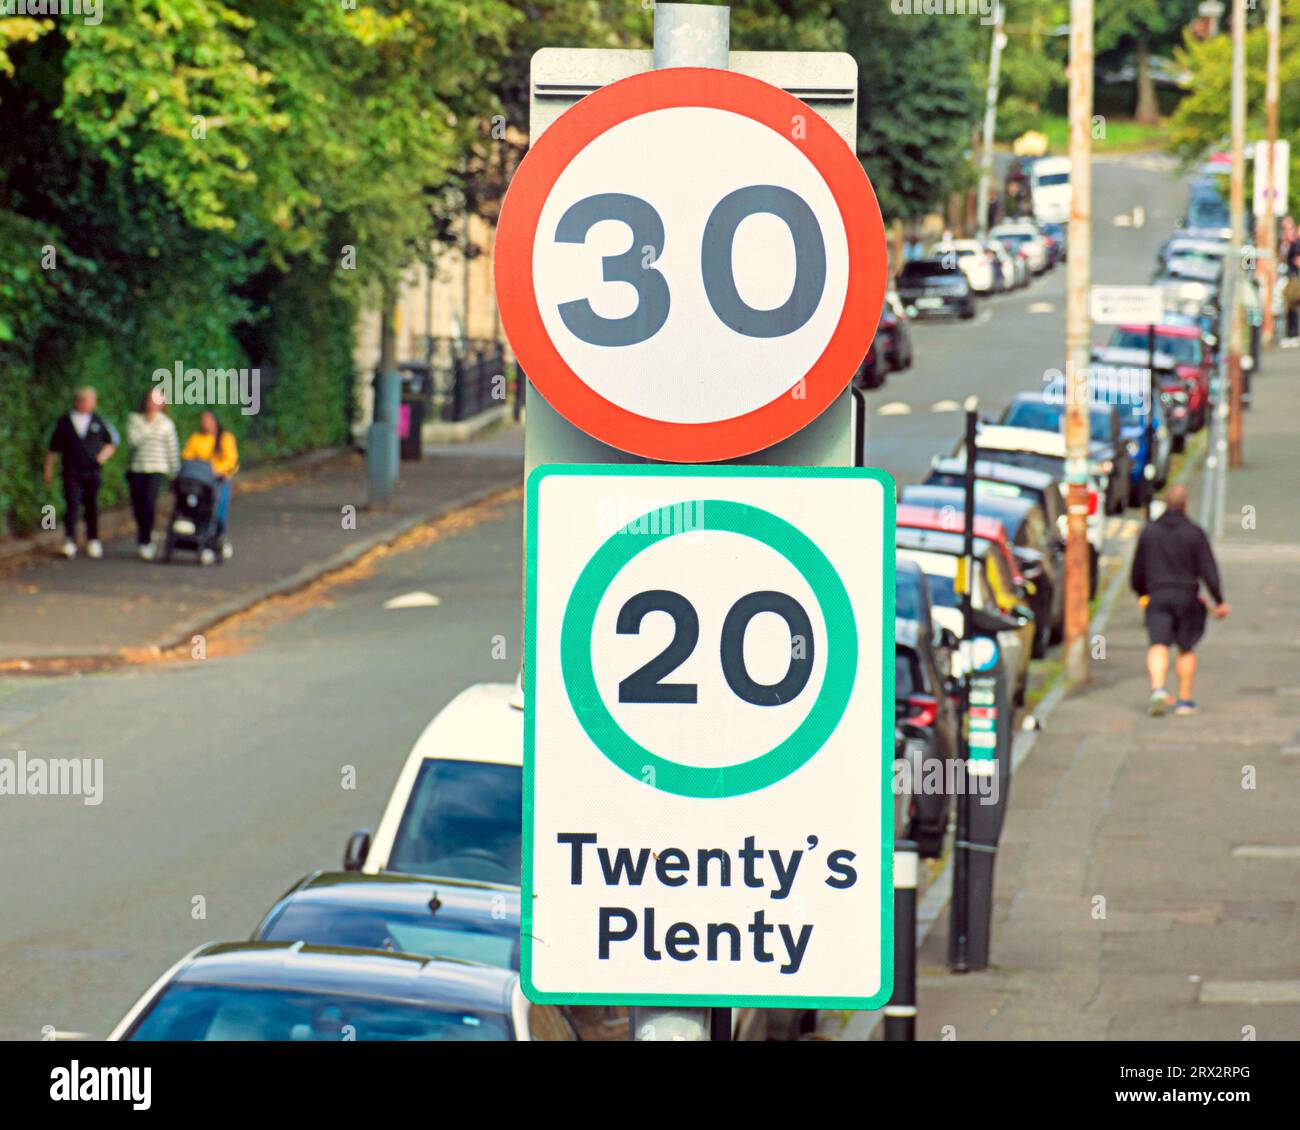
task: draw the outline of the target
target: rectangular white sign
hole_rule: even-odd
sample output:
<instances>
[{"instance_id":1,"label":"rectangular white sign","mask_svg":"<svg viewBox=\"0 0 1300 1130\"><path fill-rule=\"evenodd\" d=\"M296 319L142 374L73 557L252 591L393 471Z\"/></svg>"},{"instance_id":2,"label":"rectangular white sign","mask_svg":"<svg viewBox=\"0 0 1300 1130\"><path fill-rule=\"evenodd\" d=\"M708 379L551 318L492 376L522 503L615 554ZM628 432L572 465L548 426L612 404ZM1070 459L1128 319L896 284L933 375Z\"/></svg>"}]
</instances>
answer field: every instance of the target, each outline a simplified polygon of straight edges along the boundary
<instances>
[{"instance_id":1,"label":"rectangular white sign","mask_svg":"<svg viewBox=\"0 0 1300 1130\"><path fill-rule=\"evenodd\" d=\"M1092 286L1091 291L1091 319L1094 323L1107 325L1126 324L1152 325L1161 323L1164 316L1163 296L1160 288L1152 286Z\"/></svg>"},{"instance_id":2,"label":"rectangular white sign","mask_svg":"<svg viewBox=\"0 0 1300 1130\"><path fill-rule=\"evenodd\" d=\"M1256 142L1254 146L1254 177L1253 212L1256 219L1269 215L1279 217L1286 214L1289 189L1289 140L1277 140L1274 150L1274 194L1270 211L1268 197L1268 168L1269 146L1267 141Z\"/></svg>"},{"instance_id":3,"label":"rectangular white sign","mask_svg":"<svg viewBox=\"0 0 1300 1130\"><path fill-rule=\"evenodd\" d=\"M892 990L894 485L886 474L872 469L645 465L547 465L533 471L528 486L523 934L522 976L529 999L543 1002L880 1008Z\"/></svg>"}]
</instances>

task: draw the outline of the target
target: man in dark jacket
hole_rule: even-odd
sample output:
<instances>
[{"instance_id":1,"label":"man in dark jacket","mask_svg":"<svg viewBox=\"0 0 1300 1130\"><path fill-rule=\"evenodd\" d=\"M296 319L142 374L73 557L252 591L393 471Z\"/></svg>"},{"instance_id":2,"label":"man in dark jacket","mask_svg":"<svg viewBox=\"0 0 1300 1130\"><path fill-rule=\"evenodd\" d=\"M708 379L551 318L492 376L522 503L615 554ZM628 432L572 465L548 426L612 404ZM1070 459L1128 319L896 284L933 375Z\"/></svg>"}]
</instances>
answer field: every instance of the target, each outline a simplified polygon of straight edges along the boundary
<instances>
[{"instance_id":1,"label":"man in dark jacket","mask_svg":"<svg viewBox=\"0 0 1300 1130\"><path fill-rule=\"evenodd\" d=\"M72 411L60 417L53 430L44 464L44 482L48 485L52 480L55 457L60 458L65 510L66 539L61 553L70 558L76 555L76 528L79 509L83 512L86 526L87 556L98 559L103 553L98 526L98 494L100 487L102 465L114 454L120 441L115 428L96 413L97 396L93 388L84 388L75 392Z\"/></svg>"},{"instance_id":2,"label":"man in dark jacket","mask_svg":"<svg viewBox=\"0 0 1300 1130\"><path fill-rule=\"evenodd\" d=\"M1195 648L1205 629L1207 609L1199 588L1203 582L1214 604L1213 613L1216 618L1226 617L1230 609L1224 600L1215 559L1205 532L1187 517L1188 492L1184 486L1174 485L1166 493L1166 511L1159 520L1148 525L1141 535L1132 566L1131 585L1144 609L1150 644L1146 658L1151 686L1150 712L1162 716L1172 703L1177 714L1186 715L1197 711L1192 691L1197 662ZM1169 647L1175 643L1180 651L1175 665L1180 696L1175 704L1165 688L1169 664Z\"/></svg>"}]
</instances>

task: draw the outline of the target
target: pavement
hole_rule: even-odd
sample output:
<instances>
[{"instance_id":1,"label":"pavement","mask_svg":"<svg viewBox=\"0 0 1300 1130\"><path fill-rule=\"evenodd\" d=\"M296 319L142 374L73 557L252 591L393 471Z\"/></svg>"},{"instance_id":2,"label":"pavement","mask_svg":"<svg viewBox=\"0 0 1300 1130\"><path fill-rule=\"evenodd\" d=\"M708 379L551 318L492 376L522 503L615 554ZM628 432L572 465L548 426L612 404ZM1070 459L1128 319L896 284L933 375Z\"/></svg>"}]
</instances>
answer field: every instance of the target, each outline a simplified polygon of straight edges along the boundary
<instances>
[{"instance_id":1,"label":"pavement","mask_svg":"<svg viewBox=\"0 0 1300 1130\"><path fill-rule=\"evenodd\" d=\"M119 513L106 524L105 557L95 562L82 553L71 562L58 556L48 537L31 543L31 553L8 559L0 592L0 670L49 666L51 661L113 661L187 644L192 635L271 596L295 590L324 573L342 567L414 527L521 482L523 429L511 424L473 443L430 446L422 460L401 463L399 485L389 507L369 508L364 457L351 451L236 478L229 528L236 555L218 566L198 567L193 554L179 554L171 564L138 560L132 523ZM170 512L170 499L160 499L159 528Z\"/></svg>"},{"instance_id":2,"label":"pavement","mask_svg":"<svg viewBox=\"0 0 1300 1130\"><path fill-rule=\"evenodd\" d=\"M918 1039L1292 1040L1300 1037L1300 836L1295 816L1300 803L1300 500L1295 489L1294 431L1300 412L1300 357L1275 350L1266 355L1246 422L1245 466L1229 474L1223 533L1215 547L1232 613L1226 621L1212 621L1201 648L1196 717L1148 718L1144 631L1136 603L1123 591L1105 631L1094 640L1090 683L1062 700L1017 772L997 863L991 969L959 976L947 973L948 915L937 922L920 955Z\"/></svg>"}]
</instances>

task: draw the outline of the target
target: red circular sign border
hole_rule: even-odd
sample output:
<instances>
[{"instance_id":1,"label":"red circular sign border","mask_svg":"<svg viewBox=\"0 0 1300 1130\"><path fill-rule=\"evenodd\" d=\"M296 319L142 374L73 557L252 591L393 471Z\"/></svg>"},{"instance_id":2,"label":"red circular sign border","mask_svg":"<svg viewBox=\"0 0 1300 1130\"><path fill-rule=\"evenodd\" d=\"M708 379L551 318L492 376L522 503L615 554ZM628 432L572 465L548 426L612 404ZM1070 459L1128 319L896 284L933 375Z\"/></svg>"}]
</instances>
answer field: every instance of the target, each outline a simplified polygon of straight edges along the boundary
<instances>
[{"instance_id":1,"label":"red circular sign border","mask_svg":"<svg viewBox=\"0 0 1300 1130\"><path fill-rule=\"evenodd\" d=\"M886 285L885 231L873 188L856 157L827 123L792 95L754 78L729 71L698 68L671 68L632 76L593 92L556 120L530 150L516 172L502 206L496 237L494 274L502 324L525 373L553 408L581 430L620 450L649 459L687 463L722 461L764 450L815 420L843 390L871 343L877 325L870 312L882 307ZM761 407L730 419L700 423L664 422L629 411L606 399L581 380L556 349L542 321L532 277L533 250L541 212L556 181L575 156L600 134L631 118L657 110L691 106L735 112L766 126L797 145L826 182L840 211L849 252L849 276L843 311L829 342L804 379L803 398L786 391ZM806 138L792 137L795 114L804 116ZM846 209L844 201L863 200L863 207Z\"/></svg>"}]
</instances>

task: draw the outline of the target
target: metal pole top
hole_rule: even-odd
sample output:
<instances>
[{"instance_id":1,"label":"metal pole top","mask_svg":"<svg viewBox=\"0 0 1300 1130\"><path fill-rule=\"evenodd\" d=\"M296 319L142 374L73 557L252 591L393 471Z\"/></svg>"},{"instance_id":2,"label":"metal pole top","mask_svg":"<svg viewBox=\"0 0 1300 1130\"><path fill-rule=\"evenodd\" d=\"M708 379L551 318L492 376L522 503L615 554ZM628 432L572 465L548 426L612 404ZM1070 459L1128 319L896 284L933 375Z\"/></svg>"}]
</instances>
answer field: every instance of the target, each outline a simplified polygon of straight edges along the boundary
<instances>
[{"instance_id":1,"label":"metal pole top","mask_svg":"<svg viewBox=\"0 0 1300 1130\"><path fill-rule=\"evenodd\" d=\"M700 67L727 69L729 60L730 7L726 6L672 3L657 3L655 7L653 56L655 69L671 67Z\"/></svg>"}]
</instances>

